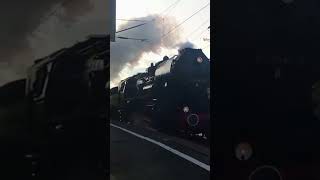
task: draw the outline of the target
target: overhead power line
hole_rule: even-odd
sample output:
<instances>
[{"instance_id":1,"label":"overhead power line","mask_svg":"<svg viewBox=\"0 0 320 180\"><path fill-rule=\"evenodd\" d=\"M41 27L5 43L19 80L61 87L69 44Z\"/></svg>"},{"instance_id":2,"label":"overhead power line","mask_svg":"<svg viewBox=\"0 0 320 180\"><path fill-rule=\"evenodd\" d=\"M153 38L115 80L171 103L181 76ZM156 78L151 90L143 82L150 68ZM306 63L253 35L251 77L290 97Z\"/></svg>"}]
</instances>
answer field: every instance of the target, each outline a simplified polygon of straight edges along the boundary
<instances>
[{"instance_id":1,"label":"overhead power line","mask_svg":"<svg viewBox=\"0 0 320 180\"><path fill-rule=\"evenodd\" d=\"M144 25L148 23L144 23L142 24L141 24L127 28L117 31L116 33L118 33L129 30L130 29L131 29Z\"/></svg>"},{"instance_id":2,"label":"overhead power line","mask_svg":"<svg viewBox=\"0 0 320 180\"><path fill-rule=\"evenodd\" d=\"M115 20L124 21L129 21L142 22L148 22L153 20L143 20L129 19L117 19Z\"/></svg>"},{"instance_id":3,"label":"overhead power line","mask_svg":"<svg viewBox=\"0 0 320 180\"><path fill-rule=\"evenodd\" d=\"M208 6L210 5L210 0L208 4L207 4L203 7L194 13L186 19L177 25L175 26L168 32L162 36L161 35L161 39L162 39L175 30L179 27L184 23L203 10ZM139 24L139 25L124 29L117 32L115 33L117 33L130 29L146 24L148 23L142 23L144 24ZM164 10L161 14L162 14L170 8L172 7L179 2L179 0L177 1ZM136 40L137 38L131 38L118 36L118 38L123 39L132 39ZM151 44L152 44L152 43L148 41L150 40L147 40L143 41ZM141 40L142 39L138 39L137 40L139 40ZM136 59L138 57L137 55ZM142 41L143 40L144 40L143 38ZM205 48L207 48L206 46Z\"/></svg>"},{"instance_id":4,"label":"overhead power line","mask_svg":"<svg viewBox=\"0 0 320 180\"><path fill-rule=\"evenodd\" d=\"M145 23L134 26L120 30L114 33L118 33L132 29L146 24L151 21L156 21L155 20L155 19L150 20L150 21L144 20L128 19L117 19L115 20L124 21L130 21L141 22L145 22ZM174 6L175 6L182 0L178 0L176 1L165 9L165 10L160 13L161 14L162 14ZM120 39L126 39L128 38L120 37Z\"/></svg>"},{"instance_id":5,"label":"overhead power line","mask_svg":"<svg viewBox=\"0 0 320 180\"><path fill-rule=\"evenodd\" d=\"M44 23L51 17L57 14L58 10L64 6L66 4L71 2L73 0L65 0L63 1L57 5L54 9L45 16L44 17L40 19L40 23L38 27L39 27ZM36 29L35 31L37 31Z\"/></svg>"},{"instance_id":6,"label":"overhead power line","mask_svg":"<svg viewBox=\"0 0 320 180\"><path fill-rule=\"evenodd\" d=\"M128 19L123 19L119 18L121 19L117 19L115 20L124 21L128 21L143 22L148 22L155 21L155 19L149 20L150 21L146 20ZM161 14L162 14L174 6L175 6L182 0L178 0L176 1L165 9L165 10L160 13ZM117 33L121 32L134 28L141 26L145 24L147 23L145 23L143 24L139 24L139 25L124 29L116 32Z\"/></svg>"},{"instance_id":7,"label":"overhead power line","mask_svg":"<svg viewBox=\"0 0 320 180\"><path fill-rule=\"evenodd\" d=\"M68 3L69 3L74 0L65 0L63 1L56 6L57 7L53 9L48 15L41 19L43 20L40 21L44 21L44 22L50 18L51 17L55 15L56 15L56 14L60 8L61 8Z\"/></svg>"},{"instance_id":8,"label":"overhead power line","mask_svg":"<svg viewBox=\"0 0 320 180\"><path fill-rule=\"evenodd\" d=\"M177 4L181 1L179 0L176 1L168 7L163 11L160 13L160 15L162 18L162 35L164 35L164 24L165 18L162 16L168 16L168 15L173 9L177 7ZM167 11L168 10L170 11ZM164 13L165 12L167 13Z\"/></svg>"},{"instance_id":9,"label":"overhead power line","mask_svg":"<svg viewBox=\"0 0 320 180\"><path fill-rule=\"evenodd\" d=\"M166 37L166 36L175 30L179 27L184 23L200 12L204 9L210 5L210 2L203 7L194 13L186 19L174 27L168 32L162 36L162 38Z\"/></svg>"},{"instance_id":10,"label":"overhead power line","mask_svg":"<svg viewBox=\"0 0 320 180\"><path fill-rule=\"evenodd\" d=\"M161 15L164 16L169 16L170 13L172 15L175 9L178 5L180 1L178 1L170 10L163 14Z\"/></svg>"},{"instance_id":11,"label":"overhead power line","mask_svg":"<svg viewBox=\"0 0 320 180\"><path fill-rule=\"evenodd\" d=\"M144 39L134 38L119 36L117 36L117 38L122 39L135 40L140 41L144 42L142 41L146 41L149 39Z\"/></svg>"},{"instance_id":12,"label":"overhead power line","mask_svg":"<svg viewBox=\"0 0 320 180\"><path fill-rule=\"evenodd\" d=\"M197 38L201 38L199 37L204 33L208 31L208 29L205 29L202 31L201 32L198 36L195 37ZM191 40L194 40L195 38L191 38Z\"/></svg>"},{"instance_id":13,"label":"overhead power line","mask_svg":"<svg viewBox=\"0 0 320 180\"><path fill-rule=\"evenodd\" d=\"M181 1L179 0L176 1L172 4L169 6L164 10L160 13L161 15L165 13L163 12L165 12L174 6L175 6Z\"/></svg>"},{"instance_id":14,"label":"overhead power line","mask_svg":"<svg viewBox=\"0 0 320 180\"><path fill-rule=\"evenodd\" d=\"M165 34L161 36L161 39L165 38L165 37L179 27L184 23L200 12L206 8L206 7L210 5L210 0L207 4L194 13L186 19L174 27L168 32ZM172 4L161 13L162 14L169 9L175 5L179 2L179 0L177 1L176 2ZM208 20L207 19L204 23L199 26L199 28L203 26ZM151 44L154 44L148 40L147 41L143 41ZM197 31L199 29L197 29L191 33L190 34L190 35ZM122 39L130 39L125 37L125 38ZM210 28L210 24L208 28L208 29ZM203 48L205 49L208 47ZM207 29L207 28L205 29L206 31ZM202 31L201 35L203 33ZM136 38L131 38L134 39ZM121 36L120 38L122 38Z\"/></svg>"},{"instance_id":15,"label":"overhead power line","mask_svg":"<svg viewBox=\"0 0 320 180\"><path fill-rule=\"evenodd\" d=\"M186 36L189 37L193 34L201 28L199 27L201 27L206 24L209 20L209 18L200 25L193 31L189 34Z\"/></svg>"}]
</instances>

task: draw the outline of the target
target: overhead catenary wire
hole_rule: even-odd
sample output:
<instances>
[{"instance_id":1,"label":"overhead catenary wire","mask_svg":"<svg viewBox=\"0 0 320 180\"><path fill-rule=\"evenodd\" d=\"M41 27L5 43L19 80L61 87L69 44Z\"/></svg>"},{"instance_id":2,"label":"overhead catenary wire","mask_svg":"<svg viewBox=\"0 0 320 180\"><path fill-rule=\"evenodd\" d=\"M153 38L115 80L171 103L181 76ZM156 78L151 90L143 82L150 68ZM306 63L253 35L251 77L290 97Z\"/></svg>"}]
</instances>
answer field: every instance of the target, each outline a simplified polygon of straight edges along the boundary
<instances>
[{"instance_id":1,"label":"overhead catenary wire","mask_svg":"<svg viewBox=\"0 0 320 180\"><path fill-rule=\"evenodd\" d=\"M130 21L141 22L145 22L147 23L137 25L132 27L117 31L116 33L122 32L127 30L131 29L147 24L148 22L155 21L155 19L149 20L145 20L129 19L124 19L120 18L115 20L124 21ZM176 1L165 9L166 10L164 10L159 14L162 14L174 6L175 6L182 0L178 0Z\"/></svg>"},{"instance_id":2,"label":"overhead catenary wire","mask_svg":"<svg viewBox=\"0 0 320 180\"><path fill-rule=\"evenodd\" d=\"M159 14L163 15L164 13L165 12L169 10L171 7L171 11L175 6L176 8L176 5L182 0L178 0L176 1L165 9L166 10L164 10ZM172 7L173 7L173 8L172 9Z\"/></svg>"},{"instance_id":3,"label":"overhead catenary wire","mask_svg":"<svg viewBox=\"0 0 320 180\"><path fill-rule=\"evenodd\" d=\"M209 18L200 25L193 31L186 36L189 37L196 32L210 20L210 18Z\"/></svg>"},{"instance_id":4,"label":"overhead catenary wire","mask_svg":"<svg viewBox=\"0 0 320 180\"><path fill-rule=\"evenodd\" d=\"M129 19L123 19L119 18L121 19L117 19L115 20L126 21L130 21L141 22L145 22L147 23L140 24L132 27L126 28L122 30L117 31L116 33L118 33L132 29L143 25L147 24L148 22L155 21L155 19L149 20L145 20ZM166 10L164 10L159 14L162 14L168 10L173 7L173 8L182 0L178 0L176 1L165 9Z\"/></svg>"},{"instance_id":5,"label":"overhead catenary wire","mask_svg":"<svg viewBox=\"0 0 320 180\"><path fill-rule=\"evenodd\" d=\"M141 22L148 22L153 20L144 20L130 19L117 19L115 20L124 21L128 21Z\"/></svg>"},{"instance_id":6,"label":"overhead catenary wire","mask_svg":"<svg viewBox=\"0 0 320 180\"><path fill-rule=\"evenodd\" d=\"M205 29L202 31L201 32L198 36L194 36L196 37L189 39L192 40L193 40L197 38L200 38L202 34L208 31L210 29L205 28L207 29Z\"/></svg>"},{"instance_id":7,"label":"overhead catenary wire","mask_svg":"<svg viewBox=\"0 0 320 180\"><path fill-rule=\"evenodd\" d=\"M127 39L132 40L143 41L141 42L146 41L149 39L146 39L134 38L119 36L117 36L117 38L122 39Z\"/></svg>"},{"instance_id":8,"label":"overhead catenary wire","mask_svg":"<svg viewBox=\"0 0 320 180\"><path fill-rule=\"evenodd\" d=\"M180 23L172 28L170 31L165 34L161 36L161 39L165 38L166 36L175 30L179 27L184 23L186 22L194 16L203 10L210 5L210 2L208 3L204 6L198 10L190 16ZM143 41L151 44L152 44L152 43L148 41ZM136 59L138 56L135 57L135 58ZM207 29L208 28L204 29L207 30Z\"/></svg>"},{"instance_id":9,"label":"overhead catenary wire","mask_svg":"<svg viewBox=\"0 0 320 180\"><path fill-rule=\"evenodd\" d=\"M166 33L160 38L163 38L168 37L166 36L175 30L190 19L197 14L203 10L210 5L210 2L203 7L194 13L183 21L174 27L170 30L168 30L170 31Z\"/></svg>"},{"instance_id":10,"label":"overhead catenary wire","mask_svg":"<svg viewBox=\"0 0 320 180\"><path fill-rule=\"evenodd\" d=\"M74 0L65 0L63 1L56 6L52 11L48 13L48 15L43 17L43 18L40 19L40 23L38 27L39 27L44 23L51 17L57 14L58 10L68 3L69 3Z\"/></svg>"},{"instance_id":11,"label":"overhead catenary wire","mask_svg":"<svg viewBox=\"0 0 320 180\"><path fill-rule=\"evenodd\" d=\"M165 28L164 23L165 19L164 16L168 16L168 15L173 9L177 7L177 4L181 1L179 0L176 1L168 7L163 11L160 13L160 14L162 18L162 35L164 35L164 30L165 32L164 26ZM168 10L170 11L167 11ZM165 12L167 13L164 13Z\"/></svg>"},{"instance_id":12,"label":"overhead catenary wire","mask_svg":"<svg viewBox=\"0 0 320 180\"><path fill-rule=\"evenodd\" d=\"M164 16L168 17L170 14L170 16L174 16L175 11L176 13L175 8L179 7L178 6L178 2L177 4L174 4L176 5L169 10L169 11L164 14L161 15Z\"/></svg>"},{"instance_id":13,"label":"overhead catenary wire","mask_svg":"<svg viewBox=\"0 0 320 180\"><path fill-rule=\"evenodd\" d=\"M114 33L118 33L132 29L146 24L148 23L143 23L138 25L137 25L127 28L120 30Z\"/></svg>"},{"instance_id":14,"label":"overhead catenary wire","mask_svg":"<svg viewBox=\"0 0 320 180\"><path fill-rule=\"evenodd\" d=\"M161 40L165 38L171 33L180 27L186 22L196 15L200 12L202 11L210 5L210 2L207 3L207 4L198 10L196 11L184 20L178 24L171 28L170 29L169 31L164 34L163 33L161 37L160 38ZM179 1L177 1L171 5L162 12L163 15L165 11L166 12L168 13L168 11L171 7L172 8L171 11L173 8L175 4L176 6ZM146 40L148 41L140 41L143 43L148 43L152 44L155 42L150 42L150 40ZM138 54L134 59L140 58L138 57L141 56L141 54ZM210 46L209 45L205 47L203 48L205 49ZM126 37L125 37L125 39L130 39ZM202 24L201 27L203 26ZM134 39L136 38L131 38ZM192 33L194 33L193 31ZM207 28L206 29L207 31Z\"/></svg>"}]
</instances>

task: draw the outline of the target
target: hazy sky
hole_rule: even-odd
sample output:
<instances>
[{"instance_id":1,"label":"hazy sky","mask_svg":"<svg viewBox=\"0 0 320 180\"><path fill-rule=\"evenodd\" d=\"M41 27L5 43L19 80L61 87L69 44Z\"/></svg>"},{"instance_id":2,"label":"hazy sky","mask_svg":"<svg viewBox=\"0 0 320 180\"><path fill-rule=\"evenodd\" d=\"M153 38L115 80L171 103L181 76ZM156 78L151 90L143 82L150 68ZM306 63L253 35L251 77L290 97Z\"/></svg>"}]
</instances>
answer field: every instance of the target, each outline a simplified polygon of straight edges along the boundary
<instances>
[{"instance_id":1,"label":"hazy sky","mask_svg":"<svg viewBox=\"0 0 320 180\"><path fill-rule=\"evenodd\" d=\"M157 14L162 17L168 17L176 21L176 25L180 24L180 23L209 3L209 0L179 0L181 1L173 0L138 0L134 1L130 0L117 0L116 19L139 19L139 18ZM210 5L195 15L187 21L179 26L175 31L179 32L180 37L179 41L183 42L188 41L194 44L196 48L202 48L205 54L210 58L210 42L202 39L206 38L210 39L210 33L208 29L210 22ZM152 52L144 53L138 62L133 66L125 66L120 73L119 78L111 82L111 87L115 86L118 81L134 74L144 71L149 66L151 62L157 62L165 55L171 56L177 54L177 48L161 48L161 52L154 53ZM116 42L111 42L119 44L111 44L111 58L113 57L114 52L116 52L113 47L121 47L124 54L126 51L125 46L121 45L133 40L126 40L116 39ZM123 29L123 27L128 21L116 20L117 30ZM128 31L143 31L145 27L142 26ZM169 31L174 27L163 27L163 34ZM144 46L139 44L144 42L136 41L136 46ZM170 5L174 5L166 11L165 11ZM139 37L132 37L135 38L145 38L140 35ZM136 25L141 24L141 22L135 22ZM112 59L111 60L111 69L113 65ZM119 33L116 35L120 36L123 34Z\"/></svg>"},{"instance_id":2,"label":"hazy sky","mask_svg":"<svg viewBox=\"0 0 320 180\"><path fill-rule=\"evenodd\" d=\"M34 54L36 58L42 57L48 55L57 50L74 45L76 42L84 40L88 35L95 34L105 34L106 30L106 25L105 27L107 17L106 16L107 14L104 7L106 5L105 1L97 0L88 0L91 4L86 6L92 6L87 8L88 11L84 13L76 19L67 21L69 20L64 21L58 18L60 13L61 15L61 11L56 13L56 16L52 16L48 21L38 28L38 31L33 34L35 34L30 40L33 50ZM73 4L80 2L78 1L70 0L70 8L72 12Z\"/></svg>"},{"instance_id":3,"label":"hazy sky","mask_svg":"<svg viewBox=\"0 0 320 180\"><path fill-rule=\"evenodd\" d=\"M105 0L48 0L44 1L40 0L19 1L20 5L16 6L17 0L6 0L7 3L2 3L0 9L4 14L0 20L4 24L0 38L3 42L0 48L1 52L0 61L0 86L8 82L25 77L26 68L33 64L35 59L48 55L59 49L70 46L77 42L83 40L88 34L101 34L106 32L107 20L108 13ZM146 43L137 41L116 39L111 46L111 54L126 54L124 57L134 59L136 51L146 50L147 53L139 52L138 57L131 66L122 66L119 78L121 79L142 71L153 62L161 60L164 55L172 56L177 53L177 47L173 43L180 44L189 41L195 45L195 48L205 48L204 51L208 57L210 57L209 46L209 41L204 41L203 38L210 38L208 28L210 21L210 5L181 25L168 36L167 40L149 47ZM154 18L159 19L164 18L163 22L145 25L116 35L127 35L134 38L144 38L144 32L158 32L158 38L178 24L209 3L209 0L138 0L134 1L130 0L116 0L116 19ZM122 28L126 26L127 21L116 20L117 27ZM163 11L176 2L176 5L164 12ZM135 25L141 22L131 22L127 25ZM60 4L64 2L68 2L62 5ZM25 8L22 12L21 7ZM50 14L55 11L54 15ZM128 53L130 49L131 54Z\"/></svg>"},{"instance_id":4,"label":"hazy sky","mask_svg":"<svg viewBox=\"0 0 320 180\"><path fill-rule=\"evenodd\" d=\"M0 18L0 22L2 22L0 38L2 43L0 45L0 86L7 82L26 77L26 69L37 59L48 55L59 49L70 46L78 41L82 41L87 35L94 34L101 34L106 32L106 21L108 15L106 9L106 1L102 0L32 0L25 1L13 0L6 0L1 4L0 9L3 14Z\"/></svg>"}]
</instances>

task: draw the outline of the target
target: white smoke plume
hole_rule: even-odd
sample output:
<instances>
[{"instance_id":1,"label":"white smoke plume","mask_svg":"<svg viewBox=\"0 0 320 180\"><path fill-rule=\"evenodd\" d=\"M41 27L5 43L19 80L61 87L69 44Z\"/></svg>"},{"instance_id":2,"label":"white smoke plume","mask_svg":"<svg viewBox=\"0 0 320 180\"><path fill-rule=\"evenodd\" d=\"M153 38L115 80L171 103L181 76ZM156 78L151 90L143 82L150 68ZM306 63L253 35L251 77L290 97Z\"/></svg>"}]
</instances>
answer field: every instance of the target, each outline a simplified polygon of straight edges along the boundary
<instances>
[{"instance_id":1,"label":"white smoke plume","mask_svg":"<svg viewBox=\"0 0 320 180\"><path fill-rule=\"evenodd\" d=\"M49 41L58 39L63 41L64 38L48 37L53 34L42 32L39 28L51 20L53 25L52 17L56 17L58 21L52 26L60 26L54 29L61 29L68 24L69 25L76 24L82 17L87 15L89 12L94 10L94 2L98 2L100 0L30 0L26 1L10 0L6 0L1 3L0 10L2 12L2 16L0 16L1 26L1 31L0 38L1 42L0 47L0 86L6 82L21 78L25 76L26 68L32 64L36 57L40 54L45 56L45 53L52 53L52 49L47 49L38 43L32 42L39 40L38 34L42 35L41 39L49 40L48 41L41 43L44 44L56 44L57 47L63 43ZM83 30L80 27L73 30L76 34ZM98 25L101 29L101 24Z\"/></svg>"},{"instance_id":2,"label":"white smoke plume","mask_svg":"<svg viewBox=\"0 0 320 180\"><path fill-rule=\"evenodd\" d=\"M192 43L188 41L184 42L183 42L176 45L179 49L180 51L180 49L189 48L195 48L195 45Z\"/></svg>"},{"instance_id":3,"label":"white smoke plume","mask_svg":"<svg viewBox=\"0 0 320 180\"><path fill-rule=\"evenodd\" d=\"M117 83L120 79L120 72L127 64L129 67L133 67L138 64L140 59L144 53L154 53L158 54L161 53L161 48L172 49L184 47L194 47L193 43L187 42L182 42L182 39L180 35L180 29L176 29L170 33L171 29L177 25L177 21L172 17L161 17L158 15L150 15L145 17L137 18L137 20L154 20L142 26L119 33L117 33L117 36L132 38L145 39L149 40L146 42L141 42L133 40L128 40L116 39L117 42L111 43L110 65L111 63L110 74L112 83ZM141 22L130 21L122 25L117 29L120 30L140 24Z\"/></svg>"}]
</instances>

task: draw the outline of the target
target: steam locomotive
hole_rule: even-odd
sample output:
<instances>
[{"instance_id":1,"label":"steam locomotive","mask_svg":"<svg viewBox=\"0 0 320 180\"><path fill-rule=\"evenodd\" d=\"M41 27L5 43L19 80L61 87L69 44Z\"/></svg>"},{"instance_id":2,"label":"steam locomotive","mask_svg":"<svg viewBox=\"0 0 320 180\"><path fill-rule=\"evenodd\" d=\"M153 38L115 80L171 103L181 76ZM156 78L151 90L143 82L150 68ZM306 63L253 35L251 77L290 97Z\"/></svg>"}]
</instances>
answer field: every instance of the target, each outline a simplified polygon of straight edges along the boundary
<instances>
[{"instance_id":1,"label":"steam locomotive","mask_svg":"<svg viewBox=\"0 0 320 180\"><path fill-rule=\"evenodd\" d=\"M111 89L111 110L115 113L119 112L120 116L119 120L130 120L130 114L137 112L141 112L150 116L152 126L158 129L172 132L181 131L188 134L202 133L209 137L210 129L209 103L210 99L210 61L200 49L185 48L180 50L178 55L169 58L165 56L162 61L156 63L147 68L146 72L137 74L121 81L118 87Z\"/></svg>"},{"instance_id":2,"label":"steam locomotive","mask_svg":"<svg viewBox=\"0 0 320 180\"><path fill-rule=\"evenodd\" d=\"M78 43L69 48L64 48L46 57L36 60L34 64L29 69L26 84L26 94L28 101L28 113L33 151L34 154L40 155L38 160L44 164L48 164L57 159L62 158L66 151L65 147L74 142L93 143L103 145L105 141L105 134L97 135L98 131L105 133L106 129L106 123L100 117L107 117L107 92L105 86L109 79L108 67L109 49L108 36L100 35L90 36L84 41ZM52 171L50 165L44 170ZM107 151L100 147L101 151ZM47 167L43 165L40 167ZM104 138L99 140L100 137ZM104 154L100 154L100 157Z\"/></svg>"}]
</instances>

